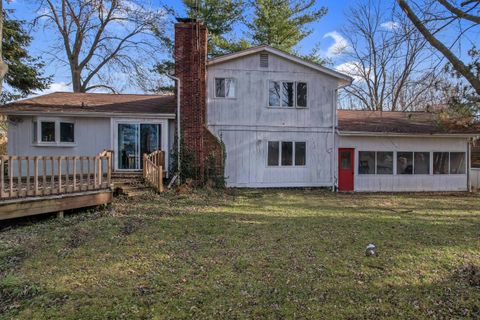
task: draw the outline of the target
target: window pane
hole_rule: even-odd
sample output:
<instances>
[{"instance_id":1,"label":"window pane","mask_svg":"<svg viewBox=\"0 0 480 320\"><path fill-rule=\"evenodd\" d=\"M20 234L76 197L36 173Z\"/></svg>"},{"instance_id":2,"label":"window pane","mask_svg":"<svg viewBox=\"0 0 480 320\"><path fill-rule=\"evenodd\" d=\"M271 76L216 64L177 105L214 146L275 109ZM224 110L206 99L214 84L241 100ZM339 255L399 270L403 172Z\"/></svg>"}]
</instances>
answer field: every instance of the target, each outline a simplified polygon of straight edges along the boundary
<instances>
[{"instance_id":1,"label":"window pane","mask_svg":"<svg viewBox=\"0 0 480 320\"><path fill-rule=\"evenodd\" d=\"M37 131L38 127L37 126L37 121L33 121L33 127L32 131L33 129L32 136L33 142L37 143L37 133L38 135Z\"/></svg>"},{"instance_id":2,"label":"window pane","mask_svg":"<svg viewBox=\"0 0 480 320\"><path fill-rule=\"evenodd\" d=\"M374 174L375 172L375 152L365 151L360 151L359 154L359 174Z\"/></svg>"},{"instance_id":3,"label":"window pane","mask_svg":"<svg viewBox=\"0 0 480 320\"><path fill-rule=\"evenodd\" d=\"M295 142L295 165L298 166L304 166L306 163L306 143L304 142Z\"/></svg>"},{"instance_id":4,"label":"window pane","mask_svg":"<svg viewBox=\"0 0 480 320\"><path fill-rule=\"evenodd\" d=\"M393 174L393 152L377 152L377 174Z\"/></svg>"},{"instance_id":5,"label":"window pane","mask_svg":"<svg viewBox=\"0 0 480 320\"><path fill-rule=\"evenodd\" d=\"M411 152L397 152L397 174L412 174L413 172L413 153Z\"/></svg>"},{"instance_id":6,"label":"window pane","mask_svg":"<svg viewBox=\"0 0 480 320\"><path fill-rule=\"evenodd\" d=\"M225 79L225 97L232 98L236 97L235 96L235 83L234 79Z\"/></svg>"},{"instance_id":7,"label":"window pane","mask_svg":"<svg viewBox=\"0 0 480 320\"><path fill-rule=\"evenodd\" d=\"M283 82L282 85L282 106L294 107L294 86L293 82Z\"/></svg>"},{"instance_id":8,"label":"window pane","mask_svg":"<svg viewBox=\"0 0 480 320\"><path fill-rule=\"evenodd\" d=\"M280 84L279 82L271 81L269 83L269 106L280 106Z\"/></svg>"},{"instance_id":9,"label":"window pane","mask_svg":"<svg viewBox=\"0 0 480 320\"><path fill-rule=\"evenodd\" d=\"M307 105L307 84L305 83L304 83L301 82L297 83L297 106L300 107L306 107Z\"/></svg>"},{"instance_id":10,"label":"window pane","mask_svg":"<svg viewBox=\"0 0 480 320\"><path fill-rule=\"evenodd\" d=\"M55 142L55 122L41 122L41 140L44 142Z\"/></svg>"},{"instance_id":11,"label":"window pane","mask_svg":"<svg viewBox=\"0 0 480 320\"><path fill-rule=\"evenodd\" d=\"M340 154L340 159L341 159L340 163L341 165L341 169L350 169L351 167L351 151L342 151Z\"/></svg>"},{"instance_id":12,"label":"window pane","mask_svg":"<svg viewBox=\"0 0 480 320\"><path fill-rule=\"evenodd\" d=\"M451 153L450 154L450 173L453 174L464 174L466 173L465 164L465 153L461 152L453 152Z\"/></svg>"},{"instance_id":13,"label":"window pane","mask_svg":"<svg viewBox=\"0 0 480 320\"><path fill-rule=\"evenodd\" d=\"M293 164L292 157L293 159L293 142L282 142L281 160L281 164L284 166L289 166Z\"/></svg>"},{"instance_id":14,"label":"window pane","mask_svg":"<svg viewBox=\"0 0 480 320\"><path fill-rule=\"evenodd\" d=\"M216 97L225 97L225 79L221 78L216 78L215 81L215 87Z\"/></svg>"},{"instance_id":15,"label":"window pane","mask_svg":"<svg viewBox=\"0 0 480 320\"><path fill-rule=\"evenodd\" d=\"M449 170L449 153L447 152L434 152L433 155L433 173L436 174L448 174Z\"/></svg>"},{"instance_id":16,"label":"window pane","mask_svg":"<svg viewBox=\"0 0 480 320\"><path fill-rule=\"evenodd\" d=\"M267 154L268 161L268 165L271 166L278 166L279 164L279 142L277 141L269 141L268 144L268 156Z\"/></svg>"},{"instance_id":17,"label":"window pane","mask_svg":"<svg viewBox=\"0 0 480 320\"><path fill-rule=\"evenodd\" d=\"M72 123L60 123L60 141L63 142L74 142L74 124Z\"/></svg>"},{"instance_id":18,"label":"window pane","mask_svg":"<svg viewBox=\"0 0 480 320\"><path fill-rule=\"evenodd\" d=\"M414 155L414 174L430 174L430 153L428 152L415 152Z\"/></svg>"}]
</instances>

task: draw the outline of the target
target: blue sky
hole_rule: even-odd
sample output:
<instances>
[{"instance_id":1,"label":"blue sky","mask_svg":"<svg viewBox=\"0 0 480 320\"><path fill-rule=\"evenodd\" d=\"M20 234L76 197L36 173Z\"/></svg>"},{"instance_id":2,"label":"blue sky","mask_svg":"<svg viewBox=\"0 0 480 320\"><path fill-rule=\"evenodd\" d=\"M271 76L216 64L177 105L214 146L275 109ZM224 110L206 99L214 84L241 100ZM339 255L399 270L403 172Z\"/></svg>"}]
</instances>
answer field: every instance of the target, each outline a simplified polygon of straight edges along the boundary
<instances>
[{"instance_id":1,"label":"blue sky","mask_svg":"<svg viewBox=\"0 0 480 320\"><path fill-rule=\"evenodd\" d=\"M328 7L328 14L316 23L311 25L313 33L299 44L298 50L303 53L309 52L317 43L320 43L321 55L327 57L335 45L341 44L342 39L336 32L342 28L345 12L350 5L354 4L355 1L336 0L317 1L319 5ZM50 58L45 54L50 50L53 37L48 30L37 27L31 31L34 38L31 47L31 51L34 55L42 57L47 63L46 73L54 76L54 83L49 91L70 90L69 83L70 81L68 68L49 62ZM15 10L13 17L31 22L35 16L38 6L35 1L29 0L14 0L5 6ZM168 5L173 7L177 11L179 16L185 16L185 11L180 0L166 1ZM144 0L155 7L161 4L159 0ZM338 64L341 62L338 57L330 55L334 64ZM135 89L127 89L127 91L135 91ZM390 1L385 1L385 3L393 3Z\"/></svg>"}]
</instances>

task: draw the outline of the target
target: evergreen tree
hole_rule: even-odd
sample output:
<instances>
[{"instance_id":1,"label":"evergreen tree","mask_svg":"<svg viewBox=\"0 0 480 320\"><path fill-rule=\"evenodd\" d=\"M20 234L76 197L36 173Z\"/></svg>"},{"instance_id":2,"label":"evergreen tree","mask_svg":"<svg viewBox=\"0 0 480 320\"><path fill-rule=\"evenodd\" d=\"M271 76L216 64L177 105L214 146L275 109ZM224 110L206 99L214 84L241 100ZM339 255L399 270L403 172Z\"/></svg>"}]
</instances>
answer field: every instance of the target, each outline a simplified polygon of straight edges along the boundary
<instances>
[{"instance_id":1,"label":"evergreen tree","mask_svg":"<svg viewBox=\"0 0 480 320\"><path fill-rule=\"evenodd\" d=\"M328 10L324 7L317 8L316 0L301 1L303 0L255 0L253 3L254 15L252 21L246 24L250 30L253 44L258 45L265 44L290 53L295 53L294 48L299 42L312 33L308 25L319 20ZM312 58L309 54L306 58Z\"/></svg>"},{"instance_id":2,"label":"evergreen tree","mask_svg":"<svg viewBox=\"0 0 480 320\"><path fill-rule=\"evenodd\" d=\"M28 51L28 46L30 45L32 38L24 28L24 22L12 19L4 12L3 37L2 41L3 53L3 57L8 68L8 73L6 73L4 80L7 86L5 87L1 95L1 102L4 103L16 99L23 98L37 90L42 90L47 88L51 82L51 77L44 76L43 70L44 64L39 58L31 56Z\"/></svg>"},{"instance_id":3,"label":"evergreen tree","mask_svg":"<svg viewBox=\"0 0 480 320\"><path fill-rule=\"evenodd\" d=\"M243 0L182 0L185 6L189 17L201 19L209 30L209 41L208 52L210 56L214 56L241 50L249 46L248 42L244 40L235 40L231 34L234 28L236 22L241 22L245 19L243 12L247 9Z\"/></svg>"}]
</instances>

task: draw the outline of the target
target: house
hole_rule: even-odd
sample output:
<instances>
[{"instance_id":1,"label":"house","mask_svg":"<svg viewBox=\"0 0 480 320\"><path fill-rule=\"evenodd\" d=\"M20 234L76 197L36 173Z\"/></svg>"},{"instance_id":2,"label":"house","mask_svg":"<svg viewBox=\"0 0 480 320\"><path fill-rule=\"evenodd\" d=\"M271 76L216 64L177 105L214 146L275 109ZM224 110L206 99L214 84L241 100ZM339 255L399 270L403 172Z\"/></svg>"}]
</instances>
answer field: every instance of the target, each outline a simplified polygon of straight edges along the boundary
<instances>
[{"instance_id":1,"label":"house","mask_svg":"<svg viewBox=\"0 0 480 320\"><path fill-rule=\"evenodd\" d=\"M207 30L202 23L189 19L180 19L175 26L175 76L180 89L177 101L176 96L55 93L8 104L0 110L9 117L9 153L17 155L64 155L95 154L104 149L113 150L115 171L141 171L140 155L159 149L166 151L167 161L174 142L176 121L180 122L182 142L193 155L193 169L197 180L204 180L212 158L215 170L223 168L228 187L326 187L343 191L468 191L470 184L469 150L472 140L480 131L467 128L444 128L437 123L434 113L424 112L409 113L353 111L337 110L337 91L352 82L351 78L334 70L307 61L267 46L261 46L207 60Z\"/></svg>"}]
</instances>

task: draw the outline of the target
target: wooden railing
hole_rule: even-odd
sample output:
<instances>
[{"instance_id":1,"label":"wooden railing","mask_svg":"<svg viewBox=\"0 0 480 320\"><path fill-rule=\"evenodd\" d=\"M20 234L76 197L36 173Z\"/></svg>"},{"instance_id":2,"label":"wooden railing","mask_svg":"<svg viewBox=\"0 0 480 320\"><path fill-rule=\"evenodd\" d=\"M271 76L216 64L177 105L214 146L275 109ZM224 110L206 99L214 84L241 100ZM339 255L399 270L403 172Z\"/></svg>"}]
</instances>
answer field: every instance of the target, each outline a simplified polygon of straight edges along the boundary
<instances>
[{"instance_id":1,"label":"wooden railing","mask_svg":"<svg viewBox=\"0 0 480 320\"><path fill-rule=\"evenodd\" d=\"M36 196L43 196L103 189L109 188L111 184L111 174L112 172L111 151L105 151L95 156L0 156L0 199L17 198Z\"/></svg>"},{"instance_id":2,"label":"wooden railing","mask_svg":"<svg viewBox=\"0 0 480 320\"><path fill-rule=\"evenodd\" d=\"M163 169L165 168L164 163L165 157L163 151L158 150L150 154L144 154L143 159L143 176L146 182L150 184L157 192L164 192L163 179Z\"/></svg>"}]
</instances>

